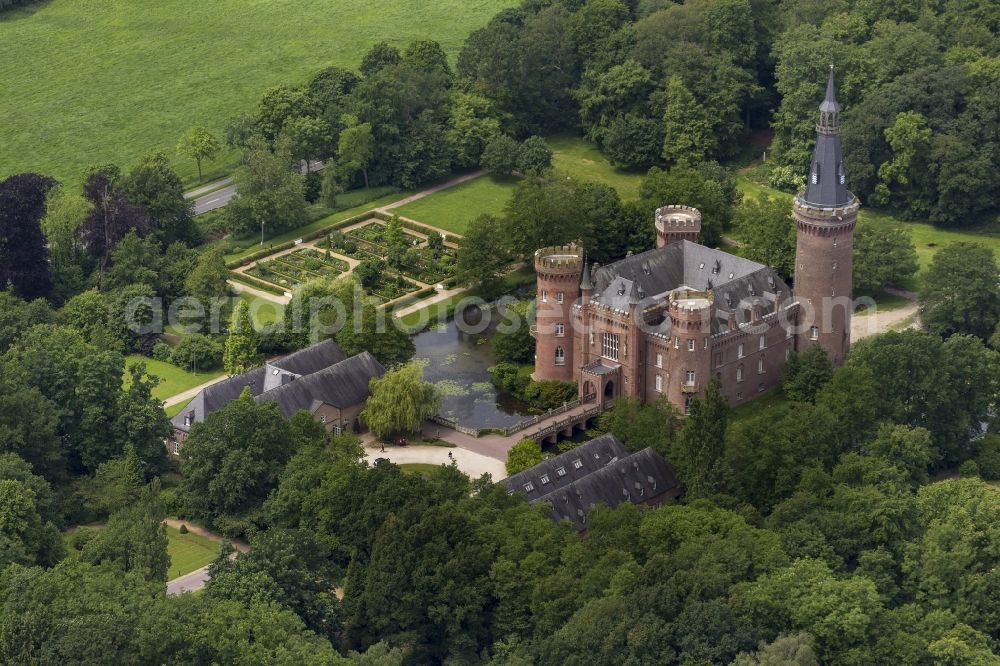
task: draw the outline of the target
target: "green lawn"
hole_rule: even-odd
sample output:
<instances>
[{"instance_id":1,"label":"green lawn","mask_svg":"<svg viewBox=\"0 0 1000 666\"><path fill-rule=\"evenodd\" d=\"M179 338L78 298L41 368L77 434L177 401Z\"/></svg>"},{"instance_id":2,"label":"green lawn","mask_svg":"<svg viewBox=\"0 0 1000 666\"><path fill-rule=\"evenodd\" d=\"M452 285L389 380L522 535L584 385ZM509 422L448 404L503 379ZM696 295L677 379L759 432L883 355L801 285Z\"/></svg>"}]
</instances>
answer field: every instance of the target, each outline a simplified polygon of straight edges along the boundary
<instances>
[{"instance_id":1,"label":"green lawn","mask_svg":"<svg viewBox=\"0 0 1000 666\"><path fill-rule=\"evenodd\" d=\"M470 222L483 214L501 215L517 181L509 178L481 177L421 199L396 209L400 215L462 235ZM579 179L601 182L614 187L624 200L637 198L643 173L622 171L611 166L594 144L578 136L560 135L545 139L553 150L553 164L556 169Z\"/></svg>"},{"instance_id":2,"label":"green lawn","mask_svg":"<svg viewBox=\"0 0 1000 666\"><path fill-rule=\"evenodd\" d=\"M615 188L623 200L638 199L640 184L646 172L624 171L613 167L594 144L578 136L562 135L545 138L554 153L553 164L555 168L579 179L602 182Z\"/></svg>"},{"instance_id":3,"label":"green lawn","mask_svg":"<svg viewBox=\"0 0 1000 666\"><path fill-rule=\"evenodd\" d=\"M406 192L389 194L380 198L352 208L346 209L318 220L302 227L265 239L265 245L277 245L300 238L304 235L331 225L335 223L396 201L406 196ZM240 250L231 252L225 255L225 261L231 261L256 252L262 249L261 245L257 242L247 241L249 245L241 245Z\"/></svg>"},{"instance_id":4,"label":"green lawn","mask_svg":"<svg viewBox=\"0 0 1000 666\"><path fill-rule=\"evenodd\" d=\"M245 292L239 295L240 300L245 301L251 308L251 313L255 327L259 329L267 326L283 318L285 306L266 299L260 298Z\"/></svg>"},{"instance_id":5,"label":"green lawn","mask_svg":"<svg viewBox=\"0 0 1000 666\"><path fill-rule=\"evenodd\" d=\"M0 61L9 64L0 70L0 116L3 120L4 149L0 153L0 177L20 171L35 171L74 180L88 164L114 162L127 165L149 149L163 149L172 159L179 134L193 125L202 125L219 134L229 116L251 111L266 88L284 83L299 84L324 66L335 65L355 69L371 44L385 40L401 48L414 39L437 39L454 59L467 33L486 24L497 11L518 4L513 0L371 0L361 3L350 0L215 0L203 3L178 0L138 3L126 0L49 0L0 16ZM207 165L206 180L228 171L237 156L229 150ZM176 160L182 176L190 183L197 176L194 161Z\"/></svg>"},{"instance_id":6,"label":"green lawn","mask_svg":"<svg viewBox=\"0 0 1000 666\"><path fill-rule=\"evenodd\" d=\"M161 381L153 390L154 397L163 400L223 375L222 369L205 372L192 373L171 364L138 355L131 355L126 358L126 366L140 361L145 363L148 374L158 377ZM125 377L126 387L130 379L130 375L126 372Z\"/></svg>"},{"instance_id":7,"label":"green lawn","mask_svg":"<svg viewBox=\"0 0 1000 666\"><path fill-rule=\"evenodd\" d=\"M877 225L900 224L910 231L917 251L920 267L917 277L917 281L904 286L914 288L918 286L920 276L928 267L935 252L940 248L956 242L973 242L989 247L1000 260L1000 224L991 224L986 226L959 230L940 229L928 223L901 220L884 211L862 206L859 215L859 225ZM764 194L785 199L791 204L792 195L768 187L753 180L745 174L737 175L737 185L745 196L757 199Z\"/></svg>"},{"instance_id":8,"label":"green lawn","mask_svg":"<svg viewBox=\"0 0 1000 666\"><path fill-rule=\"evenodd\" d=\"M405 464L400 464L399 467L404 474L415 475L422 475L431 473L438 469L439 465L423 463L409 463Z\"/></svg>"},{"instance_id":9,"label":"green lawn","mask_svg":"<svg viewBox=\"0 0 1000 666\"><path fill-rule=\"evenodd\" d=\"M508 201L517 181L511 177L502 179L489 176L483 176L439 192L401 207L393 211L404 217L410 218L458 234L464 234L470 222L483 214L500 214Z\"/></svg>"},{"instance_id":10,"label":"green lawn","mask_svg":"<svg viewBox=\"0 0 1000 666\"><path fill-rule=\"evenodd\" d=\"M182 410L190 403L190 399L175 404L171 406L164 409L165 414L168 418L172 418L178 414Z\"/></svg>"},{"instance_id":11,"label":"green lawn","mask_svg":"<svg viewBox=\"0 0 1000 666\"><path fill-rule=\"evenodd\" d=\"M185 574L189 573L209 564L215 559L219 552L220 544L198 535L192 533L182 534L178 530L167 526L168 545L167 550L170 557L170 565L168 570L167 579L171 580Z\"/></svg>"}]
</instances>

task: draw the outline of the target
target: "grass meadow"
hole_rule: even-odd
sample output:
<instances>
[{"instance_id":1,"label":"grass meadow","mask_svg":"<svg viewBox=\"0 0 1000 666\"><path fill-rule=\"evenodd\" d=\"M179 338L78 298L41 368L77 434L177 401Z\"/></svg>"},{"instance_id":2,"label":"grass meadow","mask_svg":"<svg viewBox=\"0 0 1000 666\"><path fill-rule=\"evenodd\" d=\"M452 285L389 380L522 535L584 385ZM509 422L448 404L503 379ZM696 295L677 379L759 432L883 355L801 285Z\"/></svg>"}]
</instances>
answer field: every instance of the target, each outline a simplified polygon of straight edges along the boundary
<instances>
[{"instance_id":1,"label":"grass meadow","mask_svg":"<svg viewBox=\"0 0 1000 666\"><path fill-rule=\"evenodd\" d=\"M463 234L471 221L483 214L501 215L516 184L516 179L484 176L413 202L396 210L400 215L456 233ZM553 165L555 169L578 179L601 182L614 187L623 200L636 199L644 173L622 171L612 166L595 145L578 136L561 135L545 138L553 152Z\"/></svg>"},{"instance_id":2,"label":"grass meadow","mask_svg":"<svg viewBox=\"0 0 1000 666\"><path fill-rule=\"evenodd\" d=\"M220 547L218 543L199 535L189 532L182 535L177 528L167 527L168 546L167 551L171 561L166 579L171 580L178 577L196 570L211 563L218 555Z\"/></svg>"},{"instance_id":3,"label":"grass meadow","mask_svg":"<svg viewBox=\"0 0 1000 666\"><path fill-rule=\"evenodd\" d=\"M130 2L126 0L52 0L0 15L0 92L4 150L0 151L0 177L29 170L73 180L90 164L111 162L127 165L149 149L166 150L187 182L196 180L196 164L175 156L176 139L185 129L198 124L220 133L230 115L251 111L265 89L281 83L300 83L323 67L334 65L355 69L369 46L383 40L401 48L414 39L436 39L454 59L468 33L485 24L497 11L517 4L516 0L250 0ZM229 150L207 165L205 180L229 171L237 156Z\"/></svg>"},{"instance_id":4,"label":"grass meadow","mask_svg":"<svg viewBox=\"0 0 1000 666\"><path fill-rule=\"evenodd\" d=\"M144 362L148 374L159 378L160 382L153 390L153 397L162 400L202 384L222 375L222 369L194 373L165 362L134 354L126 357L126 366L130 366L137 362ZM130 375L126 372L124 376L126 387L130 379Z\"/></svg>"},{"instance_id":5,"label":"grass meadow","mask_svg":"<svg viewBox=\"0 0 1000 666\"><path fill-rule=\"evenodd\" d=\"M996 223L962 229L942 229L925 222L905 221L883 210L870 208L863 205L859 213L859 225L900 225L910 231L918 256L920 268L914 280L903 286L913 289L918 288L922 274L927 270L935 253L943 247L956 242L967 242L976 243L989 247L1000 260L1000 224ZM788 193L773 189L762 184L746 173L741 173L737 178L737 184L744 196L755 199L767 195L787 200L790 207L792 196Z\"/></svg>"}]
</instances>

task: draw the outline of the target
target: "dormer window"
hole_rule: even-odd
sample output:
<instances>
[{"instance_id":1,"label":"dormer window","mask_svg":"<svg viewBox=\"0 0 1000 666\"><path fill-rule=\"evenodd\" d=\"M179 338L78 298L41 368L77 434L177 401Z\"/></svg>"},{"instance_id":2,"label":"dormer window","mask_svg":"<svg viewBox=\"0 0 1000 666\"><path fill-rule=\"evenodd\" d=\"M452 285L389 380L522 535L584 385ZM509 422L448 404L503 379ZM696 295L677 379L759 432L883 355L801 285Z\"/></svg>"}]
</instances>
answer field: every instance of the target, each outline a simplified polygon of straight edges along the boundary
<instances>
[{"instance_id":1,"label":"dormer window","mask_svg":"<svg viewBox=\"0 0 1000 666\"><path fill-rule=\"evenodd\" d=\"M557 478L558 477L562 477L566 475L566 471L564 467L560 467L556 469Z\"/></svg>"},{"instance_id":2,"label":"dormer window","mask_svg":"<svg viewBox=\"0 0 1000 666\"><path fill-rule=\"evenodd\" d=\"M713 267L712 272L713 275L717 274L720 272L721 268L721 262L718 260L716 260Z\"/></svg>"},{"instance_id":3,"label":"dormer window","mask_svg":"<svg viewBox=\"0 0 1000 666\"><path fill-rule=\"evenodd\" d=\"M523 485L525 492L531 492L534 490L534 486L531 482L528 482Z\"/></svg>"},{"instance_id":4,"label":"dormer window","mask_svg":"<svg viewBox=\"0 0 1000 666\"><path fill-rule=\"evenodd\" d=\"M818 184L820 177L820 162L816 162L814 165L814 169L811 176L811 184L815 185Z\"/></svg>"},{"instance_id":5,"label":"dormer window","mask_svg":"<svg viewBox=\"0 0 1000 666\"><path fill-rule=\"evenodd\" d=\"M189 413L185 415L184 421L185 427L189 427L192 425L194 413L193 412L189 412Z\"/></svg>"},{"instance_id":6,"label":"dormer window","mask_svg":"<svg viewBox=\"0 0 1000 666\"><path fill-rule=\"evenodd\" d=\"M550 479L548 475L546 474L547 475L542 475L540 478L541 483L544 485L549 483Z\"/></svg>"},{"instance_id":7,"label":"dormer window","mask_svg":"<svg viewBox=\"0 0 1000 666\"><path fill-rule=\"evenodd\" d=\"M578 459L577 459L573 461L573 465L575 469L581 469L583 465L582 460Z\"/></svg>"}]
</instances>

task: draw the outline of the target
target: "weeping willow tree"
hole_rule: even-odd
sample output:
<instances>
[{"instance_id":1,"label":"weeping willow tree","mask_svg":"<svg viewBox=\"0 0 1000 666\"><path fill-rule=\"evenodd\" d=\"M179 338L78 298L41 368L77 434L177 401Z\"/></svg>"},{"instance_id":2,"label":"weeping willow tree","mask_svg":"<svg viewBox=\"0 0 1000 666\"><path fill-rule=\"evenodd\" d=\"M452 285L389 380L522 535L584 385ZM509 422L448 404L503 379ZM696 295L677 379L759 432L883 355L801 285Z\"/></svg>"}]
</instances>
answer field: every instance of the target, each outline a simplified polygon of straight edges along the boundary
<instances>
[{"instance_id":1,"label":"weeping willow tree","mask_svg":"<svg viewBox=\"0 0 1000 666\"><path fill-rule=\"evenodd\" d=\"M386 373L383 377L374 379L370 382L370 396L362 415L365 422L373 433L382 440L396 434L417 432L423 421L436 413L440 403L440 394L433 384L423 381L423 362L413 361Z\"/></svg>"}]
</instances>

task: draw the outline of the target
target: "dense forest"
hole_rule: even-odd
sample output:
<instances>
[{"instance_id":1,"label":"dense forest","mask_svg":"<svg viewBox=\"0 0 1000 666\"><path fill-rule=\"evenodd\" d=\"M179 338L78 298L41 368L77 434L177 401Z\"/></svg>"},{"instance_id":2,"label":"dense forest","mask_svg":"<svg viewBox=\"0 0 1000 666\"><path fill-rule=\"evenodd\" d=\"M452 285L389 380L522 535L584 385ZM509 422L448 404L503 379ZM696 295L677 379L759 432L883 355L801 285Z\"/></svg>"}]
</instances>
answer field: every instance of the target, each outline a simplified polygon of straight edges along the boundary
<instances>
[{"instance_id":1,"label":"dense forest","mask_svg":"<svg viewBox=\"0 0 1000 666\"><path fill-rule=\"evenodd\" d=\"M1000 664L1000 494L1000 439L992 422L1000 386L998 269L990 250L962 244L938 251L928 272L921 314L927 331L890 332L857 344L844 367L833 369L823 354L794 355L786 368L784 402L734 414L713 388L682 418L669 405L619 401L594 430L614 432L633 451L652 445L677 468L685 501L660 508L594 508L584 537L486 479L468 479L452 466L410 476L386 461L370 464L354 436L333 437L304 414L285 420L273 404L237 399L192 429L178 469L163 451L170 425L142 364L126 368L126 355L168 353L222 367L232 335L187 335L171 352L125 324L137 299L165 310L187 298L220 301L223 322L233 310L218 235L282 231L304 224L308 201L333 201L346 190L387 184L410 189L472 167L521 177L502 216L473 222L458 258L460 282L495 287L511 262L544 245L580 239L602 263L651 246L651 209L680 200L704 211L706 244L736 224L756 240L746 252L791 273L787 203L771 200L741 204L732 173L772 127L771 184L793 190L805 172L826 70L833 61L839 80L849 185L865 202L946 226L970 225L996 214L1000 193L1000 5L988 1L642 0L528 0L471 34L453 67L434 41L371 48L355 72L334 67L266 92L254 112L231 119L225 140L245 153L236 177L238 196L211 228L196 222L167 156L153 152L131 166L95 165L76 188L36 173L0 181L0 453L0 661L5 663L710 664ZM203 594L167 597L166 514L199 521L253 548L233 558L223 547ZM551 176L551 152L540 135L582 131L618 166L646 172L637 200L625 201L609 186ZM905 233L875 238L859 231L863 285L874 289L917 270L916 254ZM376 332L374 306L361 306L336 339L349 354L368 349L388 366L413 356L411 339L396 328ZM280 332L256 336L244 361L307 345L308 335ZM353 284L310 284L295 294L297 305L334 295L353 305ZM294 163L327 160L327 169L302 176ZM98 521L103 529L65 529Z\"/></svg>"}]
</instances>

